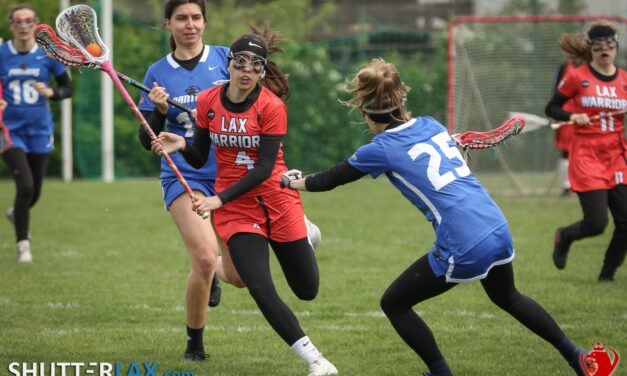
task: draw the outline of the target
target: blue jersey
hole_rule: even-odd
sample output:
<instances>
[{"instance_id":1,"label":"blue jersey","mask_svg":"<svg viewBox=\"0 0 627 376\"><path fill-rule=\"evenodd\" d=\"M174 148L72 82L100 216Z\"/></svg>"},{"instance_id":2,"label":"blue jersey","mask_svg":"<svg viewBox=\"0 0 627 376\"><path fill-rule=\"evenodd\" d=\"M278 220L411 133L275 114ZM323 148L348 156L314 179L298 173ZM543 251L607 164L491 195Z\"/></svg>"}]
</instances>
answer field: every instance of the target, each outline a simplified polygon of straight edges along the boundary
<instances>
[{"instance_id":1,"label":"blue jersey","mask_svg":"<svg viewBox=\"0 0 627 376\"><path fill-rule=\"evenodd\" d=\"M0 46L0 79L2 83L2 90L3 98L8 104L3 114L3 120L10 131L18 131L24 135L51 135L54 130L54 123L50 107L46 97L38 93L33 86L37 82L49 83L52 78L62 75L66 70L65 65L48 57L43 50L36 45L27 53L19 53L10 40Z\"/></svg>"},{"instance_id":2,"label":"blue jersey","mask_svg":"<svg viewBox=\"0 0 627 376\"><path fill-rule=\"evenodd\" d=\"M404 124L376 135L370 143L359 148L348 161L355 168L370 175L375 178L381 174L385 173L393 185L415 206L419 209L432 224L436 234L435 249L441 250L444 255L457 257L463 255L497 229L507 224L506 220L500 209L490 197L485 189L471 172L444 126L430 117L418 117Z\"/></svg>"},{"instance_id":3,"label":"blue jersey","mask_svg":"<svg viewBox=\"0 0 627 376\"><path fill-rule=\"evenodd\" d=\"M149 67L144 80L144 84L151 88L154 82L165 88L170 98L190 108L195 109L197 96L201 91L226 82L229 78L228 65L228 48L220 46L210 46L206 45L199 62L194 69L190 71L182 67L176 62L170 53ZM171 157L183 176L189 179L215 179L216 167L215 153L212 146L209 159L201 169L196 169L190 166L179 152L171 153ZM195 124L190 114L170 105L167 114L167 131L183 136L190 142L193 138ZM143 111L151 111L156 107L148 98L148 93L142 93L138 108ZM162 157L160 178L164 179L175 178L174 174Z\"/></svg>"}]
</instances>

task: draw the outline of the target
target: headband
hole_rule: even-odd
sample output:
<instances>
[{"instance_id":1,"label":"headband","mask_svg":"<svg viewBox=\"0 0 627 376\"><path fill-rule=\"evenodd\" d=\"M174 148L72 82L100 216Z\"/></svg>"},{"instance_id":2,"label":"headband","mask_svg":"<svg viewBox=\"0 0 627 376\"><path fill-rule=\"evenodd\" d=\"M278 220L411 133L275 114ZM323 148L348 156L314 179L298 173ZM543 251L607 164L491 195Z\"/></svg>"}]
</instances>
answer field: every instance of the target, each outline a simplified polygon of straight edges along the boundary
<instances>
[{"instance_id":1,"label":"headband","mask_svg":"<svg viewBox=\"0 0 627 376\"><path fill-rule=\"evenodd\" d=\"M365 104L361 106L361 110L366 113L378 115L379 114L386 114L390 113L399 108L398 106L390 107L391 108L379 109L378 110L367 108ZM405 106L406 104L406 98L404 97L401 102L401 106Z\"/></svg>"},{"instance_id":2,"label":"headband","mask_svg":"<svg viewBox=\"0 0 627 376\"><path fill-rule=\"evenodd\" d=\"M612 38L618 41L618 37L616 32L613 28L604 25L594 26L594 27L588 31L587 36L587 42L590 43L595 39L604 38Z\"/></svg>"},{"instance_id":3,"label":"headband","mask_svg":"<svg viewBox=\"0 0 627 376\"><path fill-rule=\"evenodd\" d=\"M265 46L261 42L249 38L243 37L232 44L230 48L231 53L235 54L241 52L248 51L246 52L251 52L267 60L267 50Z\"/></svg>"}]
</instances>

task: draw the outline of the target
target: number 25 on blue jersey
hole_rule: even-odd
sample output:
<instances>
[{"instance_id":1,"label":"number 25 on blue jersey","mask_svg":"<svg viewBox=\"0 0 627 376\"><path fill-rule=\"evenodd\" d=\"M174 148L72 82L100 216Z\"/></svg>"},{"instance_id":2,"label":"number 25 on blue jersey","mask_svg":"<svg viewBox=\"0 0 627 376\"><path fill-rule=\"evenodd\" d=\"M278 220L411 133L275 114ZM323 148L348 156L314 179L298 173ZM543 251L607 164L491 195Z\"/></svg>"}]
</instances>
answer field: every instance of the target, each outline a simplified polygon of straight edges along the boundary
<instances>
[{"instance_id":1,"label":"number 25 on blue jersey","mask_svg":"<svg viewBox=\"0 0 627 376\"><path fill-rule=\"evenodd\" d=\"M447 132L442 132L432 137L431 140L435 145L424 142L415 144L407 153L414 162L419 156L426 153L429 157L427 172L427 176L436 191L438 191L459 177L469 176L471 172L458 149L450 144L451 139ZM452 162L453 159L458 159L462 165L456 168ZM444 173L440 173L441 166L448 170Z\"/></svg>"}]
</instances>

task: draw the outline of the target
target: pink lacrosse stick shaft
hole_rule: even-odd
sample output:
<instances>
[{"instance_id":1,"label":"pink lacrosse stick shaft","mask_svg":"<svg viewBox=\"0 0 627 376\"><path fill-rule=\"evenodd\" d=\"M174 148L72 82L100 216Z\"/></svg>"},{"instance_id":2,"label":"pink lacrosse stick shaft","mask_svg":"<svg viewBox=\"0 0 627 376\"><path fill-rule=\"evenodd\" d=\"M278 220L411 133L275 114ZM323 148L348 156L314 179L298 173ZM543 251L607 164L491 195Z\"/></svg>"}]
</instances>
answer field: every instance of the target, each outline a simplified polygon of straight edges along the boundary
<instances>
[{"instance_id":1,"label":"pink lacrosse stick shaft","mask_svg":"<svg viewBox=\"0 0 627 376\"><path fill-rule=\"evenodd\" d=\"M157 140L157 137L124 87L109 60L105 60L101 65L101 69L109 75L118 90L122 95L127 104L132 108L136 116L140 121L142 126L148 134L151 140ZM191 199L196 198L192 190L186 180L182 175L177 167L172 160L169 154L163 149L163 155L172 171L173 171L180 182ZM203 213L202 217L206 219L210 213Z\"/></svg>"}]
</instances>

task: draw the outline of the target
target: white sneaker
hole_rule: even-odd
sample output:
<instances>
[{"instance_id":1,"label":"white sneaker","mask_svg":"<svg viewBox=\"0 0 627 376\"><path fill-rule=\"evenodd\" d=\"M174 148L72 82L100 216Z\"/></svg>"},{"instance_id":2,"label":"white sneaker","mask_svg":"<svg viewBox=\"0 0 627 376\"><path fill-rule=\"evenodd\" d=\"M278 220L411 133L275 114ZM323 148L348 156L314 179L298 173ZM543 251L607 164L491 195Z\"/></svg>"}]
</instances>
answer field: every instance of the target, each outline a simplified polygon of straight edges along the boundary
<instances>
[{"instance_id":1,"label":"white sneaker","mask_svg":"<svg viewBox=\"0 0 627 376\"><path fill-rule=\"evenodd\" d=\"M320 357L312 363L310 363L308 376L319 376L334 375L338 374L338 371L334 365L321 355Z\"/></svg>"},{"instance_id":2,"label":"white sneaker","mask_svg":"<svg viewBox=\"0 0 627 376\"><path fill-rule=\"evenodd\" d=\"M30 249L30 241L28 240L22 240L18 242L17 241L18 258L18 262L21 263L31 263L32 261L32 257Z\"/></svg>"},{"instance_id":3,"label":"white sneaker","mask_svg":"<svg viewBox=\"0 0 627 376\"><path fill-rule=\"evenodd\" d=\"M7 220L11 222L11 224L15 225L14 216L14 209L12 206L5 211L5 216L7 219Z\"/></svg>"},{"instance_id":4,"label":"white sneaker","mask_svg":"<svg viewBox=\"0 0 627 376\"><path fill-rule=\"evenodd\" d=\"M311 243L313 248L316 249L321 242L321 232L318 226L313 223L314 222L309 221L307 217L305 215L304 217L308 232L308 236L310 243Z\"/></svg>"}]
</instances>

